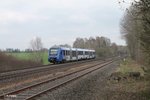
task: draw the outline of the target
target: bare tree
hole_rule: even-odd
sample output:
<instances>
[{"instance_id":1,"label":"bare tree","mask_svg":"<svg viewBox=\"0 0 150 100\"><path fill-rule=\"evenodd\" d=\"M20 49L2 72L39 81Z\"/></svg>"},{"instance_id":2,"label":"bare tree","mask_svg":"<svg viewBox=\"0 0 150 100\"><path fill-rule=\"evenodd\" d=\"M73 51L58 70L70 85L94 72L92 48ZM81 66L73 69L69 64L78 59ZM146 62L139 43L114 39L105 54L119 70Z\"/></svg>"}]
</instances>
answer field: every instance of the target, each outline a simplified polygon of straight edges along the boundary
<instances>
[{"instance_id":1,"label":"bare tree","mask_svg":"<svg viewBox=\"0 0 150 100\"><path fill-rule=\"evenodd\" d=\"M118 47L116 43L112 43L111 46L111 51L114 56L117 55L118 51Z\"/></svg>"},{"instance_id":2,"label":"bare tree","mask_svg":"<svg viewBox=\"0 0 150 100\"><path fill-rule=\"evenodd\" d=\"M130 7L131 8L128 8L122 21L121 22L121 32L125 38L127 43L130 54L132 58L138 62L145 63L147 67L148 66L150 65L150 33L149 35L150 31L150 0L141 0L137 1L134 1Z\"/></svg>"},{"instance_id":3,"label":"bare tree","mask_svg":"<svg viewBox=\"0 0 150 100\"><path fill-rule=\"evenodd\" d=\"M117 45L115 44L111 45L111 43L110 39L109 39L105 37L101 37L97 36L96 38L91 37L89 38L83 38L85 39L81 38L76 38L76 39L73 44L73 47L78 48L94 49L96 50L97 56L103 57L101 56L106 57L116 55L117 55L118 50L117 49Z\"/></svg>"},{"instance_id":4,"label":"bare tree","mask_svg":"<svg viewBox=\"0 0 150 100\"><path fill-rule=\"evenodd\" d=\"M40 37L36 37L34 38L30 41L31 50L32 49L34 51L40 51L43 47L42 41Z\"/></svg>"},{"instance_id":5,"label":"bare tree","mask_svg":"<svg viewBox=\"0 0 150 100\"><path fill-rule=\"evenodd\" d=\"M78 48L85 48L85 43L84 39L78 37L78 39L77 37L74 43L73 42L73 47Z\"/></svg>"},{"instance_id":6,"label":"bare tree","mask_svg":"<svg viewBox=\"0 0 150 100\"><path fill-rule=\"evenodd\" d=\"M33 52L31 56L32 57L32 61L33 60L36 62L41 63L44 61L42 60L43 54L42 50L43 46L42 41L40 37L37 37L33 38L30 42L30 46Z\"/></svg>"}]
</instances>

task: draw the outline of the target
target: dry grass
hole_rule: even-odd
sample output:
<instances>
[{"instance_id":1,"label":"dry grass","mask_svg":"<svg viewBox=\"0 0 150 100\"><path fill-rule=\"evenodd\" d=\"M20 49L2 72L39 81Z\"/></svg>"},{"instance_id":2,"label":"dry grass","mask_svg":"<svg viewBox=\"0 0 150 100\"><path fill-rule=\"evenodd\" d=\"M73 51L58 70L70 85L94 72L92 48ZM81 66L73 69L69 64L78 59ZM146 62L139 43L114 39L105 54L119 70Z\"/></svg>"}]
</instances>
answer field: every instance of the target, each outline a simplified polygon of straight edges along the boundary
<instances>
[{"instance_id":1,"label":"dry grass","mask_svg":"<svg viewBox=\"0 0 150 100\"><path fill-rule=\"evenodd\" d=\"M23 69L23 68L27 68L39 65L41 65L41 63L34 62L29 60L19 60L14 57L10 55L7 55L1 52L0 53L0 73L3 72L14 70Z\"/></svg>"},{"instance_id":2,"label":"dry grass","mask_svg":"<svg viewBox=\"0 0 150 100\"><path fill-rule=\"evenodd\" d=\"M134 61L130 59L125 59L127 60L122 61L119 68L118 68L116 72L118 72L122 74L122 75L127 77L127 79L126 80L116 81L108 81L109 86L108 86L111 91L117 91L118 95L116 95L120 98L122 98L121 96L125 94L123 93L127 93L129 97L125 97L129 99L126 100L131 100L134 98L130 99L130 96L135 97L134 99L141 100L150 100L150 82L149 78L146 78L149 76L146 76L140 65L139 65ZM141 77L137 79L135 78L130 77L126 74L130 72L139 72L141 73Z\"/></svg>"},{"instance_id":3,"label":"dry grass","mask_svg":"<svg viewBox=\"0 0 150 100\"><path fill-rule=\"evenodd\" d=\"M123 59L125 60L121 62L120 66L117 71L117 72L121 72L122 74L126 74L130 72L140 72L142 77L143 75L144 77L144 72L141 66L134 61L130 59Z\"/></svg>"}]
</instances>

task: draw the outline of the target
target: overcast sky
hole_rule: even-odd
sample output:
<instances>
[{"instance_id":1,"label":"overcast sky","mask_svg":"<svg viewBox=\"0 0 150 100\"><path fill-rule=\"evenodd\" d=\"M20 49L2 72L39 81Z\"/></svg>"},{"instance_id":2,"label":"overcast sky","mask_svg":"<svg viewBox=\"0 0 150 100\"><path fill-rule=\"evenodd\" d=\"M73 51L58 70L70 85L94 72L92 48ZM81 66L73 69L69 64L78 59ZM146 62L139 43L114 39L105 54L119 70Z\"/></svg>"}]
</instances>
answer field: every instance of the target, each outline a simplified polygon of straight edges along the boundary
<instances>
[{"instance_id":1,"label":"overcast sky","mask_svg":"<svg viewBox=\"0 0 150 100\"><path fill-rule=\"evenodd\" d=\"M110 38L112 42L115 42L120 45L125 45L125 42L121 38L119 26L120 20L122 18L124 11L121 10L117 0L0 0L0 47L1 49L10 48L17 48L22 49L29 48L30 40L37 36L41 38L44 45L44 47L48 48L55 44L59 45L60 44L67 44L72 45L76 38L79 37L85 38L85 37L89 38L91 36L95 37L98 36L104 36Z\"/></svg>"}]
</instances>

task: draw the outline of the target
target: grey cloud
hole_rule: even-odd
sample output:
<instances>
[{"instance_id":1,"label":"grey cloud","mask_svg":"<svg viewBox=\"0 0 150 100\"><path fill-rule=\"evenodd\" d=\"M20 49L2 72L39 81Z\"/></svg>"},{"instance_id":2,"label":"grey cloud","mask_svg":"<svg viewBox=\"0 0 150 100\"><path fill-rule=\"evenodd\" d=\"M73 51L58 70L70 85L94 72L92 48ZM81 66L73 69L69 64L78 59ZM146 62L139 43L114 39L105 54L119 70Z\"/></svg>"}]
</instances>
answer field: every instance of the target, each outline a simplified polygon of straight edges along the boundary
<instances>
[{"instance_id":1,"label":"grey cloud","mask_svg":"<svg viewBox=\"0 0 150 100\"><path fill-rule=\"evenodd\" d=\"M2 2L0 5L0 11L5 10L17 12L23 16L24 13L27 17L23 22L19 23L16 21L11 21L7 20L3 23L0 23L0 48L3 48L10 47L15 44L14 48L15 47L22 48L22 49L27 48L29 44L28 44L32 37L37 36L41 37L45 47L49 48L51 46L55 44L64 43L72 44L76 37L87 37L94 36L103 35L112 39L113 42L118 42L118 44L124 44L124 41L119 38L120 37L119 28L119 21L122 16L123 12L119 9L118 8L117 1L111 0L77 0L62 0L59 4L58 0L38 0L40 1L35 0L28 2L30 1L22 0L24 1L17 0L16 2L13 0L13 2ZM2 45L5 41L6 45ZM29 17L26 15L30 15ZM10 39L13 38L15 39Z\"/></svg>"}]
</instances>

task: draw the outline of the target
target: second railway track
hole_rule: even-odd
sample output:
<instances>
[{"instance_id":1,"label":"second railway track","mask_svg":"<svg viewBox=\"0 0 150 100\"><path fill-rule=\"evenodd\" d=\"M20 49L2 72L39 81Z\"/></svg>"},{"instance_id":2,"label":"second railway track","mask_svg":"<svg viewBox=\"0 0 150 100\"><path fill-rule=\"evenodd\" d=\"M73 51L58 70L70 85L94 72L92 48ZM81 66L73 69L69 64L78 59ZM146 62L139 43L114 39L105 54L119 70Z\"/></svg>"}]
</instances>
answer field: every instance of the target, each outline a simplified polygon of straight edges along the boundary
<instances>
[{"instance_id":1,"label":"second railway track","mask_svg":"<svg viewBox=\"0 0 150 100\"><path fill-rule=\"evenodd\" d=\"M56 65L47 66L43 66L36 68L32 68L23 70L19 70L2 74L0 76L0 94L6 93L10 91L13 91L15 88L15 90L20 88L34 83L35 82L37 82L43 80L48 77L51 77L56 76L56 75L61 73L67 70L74 69L77 67L86 65L94 63L101 61L104 61L100 59L94 59L92 60L88 60L76 62L60 64Z\"/></svg>"},{"instance_id":2,"label":"second railway track","mask_svg":"<svg viewBox=\"0 0 150 100\"><path fill-rule=\"evenodd\" d=\"M0 95L0 99L5 100L5 99L7 100L11 99L12 100L31 100L36 97L40 95L46 93L44 92L50 91L59 87L63 85L79 78L87 74L92 72L105 66L113 62L115 60L110 60L103 62L95 63L83 69L77 70L73 72L67 73L64 74L56 77L54 77L50 79L45 80L31 85L21 88L17 90L12 91L4 94Z\"/></svg>"},{"instance_id":3,"label":"second railway track","mask_svg":"<svg viewBox=\"0 0 150 100\"><path fill-rule=\"evenodd\" d=\"M3 80L7 79L6 80L10 79L14 77L16 78L17 77L25 76L26 75L30 75L34 73L34 74L37 73L43 72L45 70L46 71L55 69L60 68L67 67L65 66L70 66L74 64L82 64L88 62L86 61L90 62L100 60L98 59L94 59L90 60L87 60L76 62L59 64L54 65L52 64L40 66L31 68L24 69L13 71L6 72L0 73L0 81Z\"/></svg>"}]
</instances>

